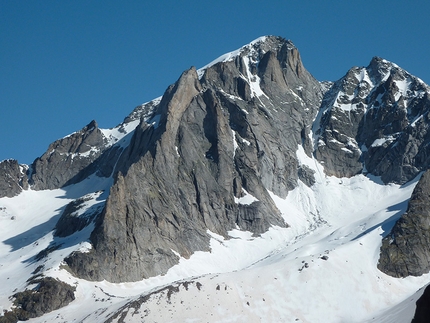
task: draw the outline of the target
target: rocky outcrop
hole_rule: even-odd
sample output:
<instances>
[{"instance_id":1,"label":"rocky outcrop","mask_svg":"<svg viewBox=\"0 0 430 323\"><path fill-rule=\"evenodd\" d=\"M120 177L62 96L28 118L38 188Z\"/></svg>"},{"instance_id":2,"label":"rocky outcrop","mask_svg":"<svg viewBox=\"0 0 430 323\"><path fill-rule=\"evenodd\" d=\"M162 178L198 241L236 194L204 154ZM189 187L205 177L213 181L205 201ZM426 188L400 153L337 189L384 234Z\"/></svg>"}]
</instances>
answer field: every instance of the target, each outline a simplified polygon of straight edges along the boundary
<instances>
[{"instance_id":1,"label":"rocky outcrop","mask_svg":"<svg viewBox=\"0 0 430 323\"><path fill-rule=\"evenodd\" d=\"M154 298L156 298L159 300L165 300L170 304L172 296L176 293L179 293L183 289L187 290L195 289L199 291L201 290L203 285L198 281L183 281L181 282L177 282L171 285L166 286L157 290L154 290L147 294L139 296L138 298L133 300L126 303L113 313L107 319L104 323L112 323L114 322L123 323L127 321L127 314L132 312L130 310L138 311ZM147 315L141 317L142 322L146 321L145 320ZM148 313L144 308L141 312Z\"/></svg>"},{"instance_id":2,"label":"rocky outcrop","mask_svg":"<svg viewBox=\"0 0 430 323\"><path fill-rule=\"evenodd\" d=\"M100 196L101 192L95 192L95 193L86 195L80 198L74 200L68 204L62 213L60 218L56 224L55 229L54 236L65 237L70 235L81 230L90 224L102 211L104 204L103 202L96 203L90 206L87 205L87 203Z\"/></svg>"},{"instance_id":3,"label":"rocky outcrop","mask_svg":"<svg viewBox=\"0 0 430 323\"><path fill-rule=\"evenodd\" d=\"M315 124L315 157L324 164L324 169L327 174L339 177L350 177L362 172L363 165L360 159L361 155L360 145L357 143L358 129L360 123L364 116L365 108L363 103L371 87L365 79L360 82L359 76L362 69L356 68L350 70L342 79L335 83L325 95L323 99L320 111Z\"/></svg>"},{"instance_id":4,"label":"rocky outcrop","mask_svg":"<svg viewBox=\"0 0 430 323\"><path fill-rule=\"evenodd\" d=\"M430 138L428 132L428 113L430 109L430 99L428 86L396 65L375 56L366 68L353 68L326 93L314 129L315 135L315 155L317 159L323 162L327 174L340 177L344 176L349 177L362 172L368 172L381 177L385 183L392 182L402 184L412 179L421 171L427 169L429 162L429 148Z\"/></svg>"},{"instance_id":5,"label":"rocky outcrop","mask_svg":"<svg viewBox=\"0 0 430 323\"><path fill-rule=\"evenodd\" d=\"M142 119L150 119L161 100L161 97L160 97L136 107L124 120L122 124L123 125L125 125L130 122ZM121 132L121 127L120 130Z\"/></svg>"},{"instance_id":6,"label":"rocky outcrop","mask_svg":"<svg viewBox=\"0 0 430 323\"><path fill-rule=\"evenodd\" d=\"M17 161L12 159L0 161L0 197L12 197L18 195L24 188L24 190L28 189L28 181L27 174L28 166L24 165L20 165Z\"/></svg>"},{"instance_id":7,"label":"rocky outcrop","mask_svg":"<svg viewBox=\"0 0 430 323\"><path fill-rule=\"evenodd\" d=\"M51 144L46 152L40 157L35 160L32 165L32 171L30 181L32 188L36 190L53 189L76 183L85 178L95 171L94 166L90 167L102 154L105 149L105 139L96 122L92 121L80 131L74 133Z\"/></svg>"},{"instance_id":8,"label":"rocky outcrop","mask_svg":"<svg viewBox=\"0 0 430 323\"><path fill-rule=\"evenodd\" d=\"M430 171L426 171L421 178L416 186L410 199L407 211L396 223L389 235L384 238L381 248L378 268L385 273L394 277L419 276L430 271Z\"/></svg>"},{"instance_id":9,"label":"rocky outcrop","mask_svg":"<svg viewBox=\"0 0 430 323\"><path fill-rule=\"evenodd\" d=\"M4 316L0 317L0 322L4 323L9 322L25 321L31 318L39 317L46 313L56 310L65 306L75 299L74 293L75 288L65 283L50 277L44 277L37 281L37 286L33 289L17 293L13 295L14 300L13 303L15 307L9 311L5 311Z\"/></svg>"},{"instance_id":10,"label":"rocky outcrop","mask_svg":"<svg viewBox=\"0 0 430 323\"><path fill-rule=\"evenodd\" d=\"M299 166L296 155L297 145L302 143L311 155L310 129L312 120L322 96L320 86L303 67L296 48L291 43L280 38L270 37L264 41L244 48L234 59L209 66L199 79L197 71L193 68L183 73L177 82L167 89L151 120L141 122L135 131L130 144L118 161L116 179L105 208L91 236L93 247L88 253L75 253L65 259L72 271L80 277L91 280L133 281L163 273L178 262L179 256L188 258L196 250L209 250L210 231L228 238L228 231L237 227L258 234L265 232L271 225L286 226L267 190L283 197L297 185ZM240 198L245 194L251 194L254 198L253 204L240 204ZM312 184L312 172L302 170L302 177Z\"/></svg>"}]
</instances>

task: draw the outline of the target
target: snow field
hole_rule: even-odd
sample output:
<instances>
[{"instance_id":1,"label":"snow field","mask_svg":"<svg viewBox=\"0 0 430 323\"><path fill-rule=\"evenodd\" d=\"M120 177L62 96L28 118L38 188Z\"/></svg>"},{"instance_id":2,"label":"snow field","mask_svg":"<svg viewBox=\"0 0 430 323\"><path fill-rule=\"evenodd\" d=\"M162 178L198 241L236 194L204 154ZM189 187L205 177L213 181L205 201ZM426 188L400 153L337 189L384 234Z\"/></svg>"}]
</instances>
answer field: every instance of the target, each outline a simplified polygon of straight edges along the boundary
<instances>
[{"instance_id":1,"label":"snow field","mask_svg":"<svg viewBox=\"0 0 430 323\"><path fill-rule=\"evenodd\" d=\"M76 286L75 300L66 307L30 321L33 322L103 322L121 307L143 295L149 295L144 305L124 311L125 322L201 322L371 322L400 323L411 319L417 297L414 293L428 282L429 275L399 279L387 276L376 269L382 237L388 233L395 221L406 209L408 200L418 179L403 186L393 185L382 185L378 179L359 175L352 178L325 177L321 165L311 158L299 147L297 153L300 163L315 170L316 184L310 188L299 181L298 186L284 199L271 195L290 228L273 227L260 237L236 229L229 232L229 240L211 232L211 252L197 252L188 259L182 259L163 276L153 277L139 282L116 284L105 282L90 282L75 278L61 266L62 259L73 250L89 248L87 241L93 227L89 227L63 240L53 237L52 230L64 207L72 200L85 194L101 190L106 192L101 195L94 194L95 199L87 203L87 209L104 201L112 181L94 177L63 190L43 191L25 191L17 197L0 199L1 210L0 279L0 307L7 310L12 303L8 298L16 289L23 290L27 281L39 264L44 264L44 273ZM50 253L42 262L34 261L34 256L53 242L64 243L63 247ZM392 309L398 315L385 314ZM169 292L171 283L176 288Z\"/></svg>"}]
</instances>

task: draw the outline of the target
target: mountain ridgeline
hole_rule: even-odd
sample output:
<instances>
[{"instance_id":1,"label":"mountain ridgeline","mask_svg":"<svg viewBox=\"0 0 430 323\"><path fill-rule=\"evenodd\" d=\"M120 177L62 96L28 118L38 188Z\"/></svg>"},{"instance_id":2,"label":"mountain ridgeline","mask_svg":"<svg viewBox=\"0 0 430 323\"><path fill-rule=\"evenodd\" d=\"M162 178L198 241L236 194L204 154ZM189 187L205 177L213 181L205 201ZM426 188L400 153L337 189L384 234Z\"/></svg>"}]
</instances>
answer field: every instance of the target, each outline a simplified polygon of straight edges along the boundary
<instances>
[{"instance_id":1,"label":"mountain ridgeline","mask_svg":"<svg viewBox=\"0 0 430 323\"><path fill-rule=\"evenodd\" d=\"M28 167L9 159L0 163L0 196L13 196L30 187L34 190L55 189L78 183L90 176L114 179L107 201L95 217L95 227L90 238L92 248L87 252L74 252L64 260L74 275L88 280L118 282L135 281L165 273L183 257L188 258L196 251L209 251L211 234L228 237L228 231L237 227L259 236L273 226L288 227L271 197L270 192L284 199L300 180L310 187L314 182L314 171L300 162L297 153L299 145L309 157L315 157L323 166L327 176L351 177L357 174L374 174L385 183L405 184L429 168L430 162L430 135L429 130L430 91L428 86L396 65L378 57L373 58L368 67L353 67L339 80L333 83L317 81L304 67L297 49L292 42L279 37L269 36L259 39L199 70L192 67L167 89L162 97L136 108L116 129L118 140L114 140L93 121L81 130L51 144L46 152ZM421 206L430 203L427 172L413 196L407 218L402 218L382 246L380 269L393 276L419 275L430 270L429 239L415 236L428 231L428 215ZM407 248L393 250L393 242L398 247L406 224L408 228ZM409 266L407 258L418 254L420 261L416 270ZM419 228L407 224L408 219L415 224L417 215L422 220Z\"/></svg>"}]
</instances>

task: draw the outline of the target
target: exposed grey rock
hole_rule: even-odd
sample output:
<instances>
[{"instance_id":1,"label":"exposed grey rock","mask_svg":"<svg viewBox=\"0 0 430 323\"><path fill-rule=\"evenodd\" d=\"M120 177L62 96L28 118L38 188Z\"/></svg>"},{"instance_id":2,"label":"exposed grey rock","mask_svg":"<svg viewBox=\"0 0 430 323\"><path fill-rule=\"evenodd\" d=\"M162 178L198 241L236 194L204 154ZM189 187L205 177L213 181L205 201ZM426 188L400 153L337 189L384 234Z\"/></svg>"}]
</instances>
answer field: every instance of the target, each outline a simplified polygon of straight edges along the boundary
<instances>
[{"instance_id":1,"label":"exposed grey rock","mask_svg":"<svg viewBox=\"0 0 430 323\"><path fill-rule=\"evenodd\" d=\"M101 214L104 204L105 203L100 203L96 204L82 212L82 208L86 207L86 202L91 201L95 196L87 195L72 201L68 204L62 213L60 218L56 224L55 229L54 236L65 237L70 235L81 230L91 223L97 215ZM99 192L96 192L96 196Z\"/></svg>"},{"instance_id":2,"label":"exposed grey rock","mask_svg":"<svg viewBox=\"0 0 430 323\"><path fill-rule=\"evenodd\" d=\"M187 258L196 250L209 250L210 231L228 238L228 231L238 226L255 234L264 233L271 225L286 226L267 190L283 197L296 186L298 176L296 152L298 144L303 144L310 155L312 146L309 137L311 124L322 95L319 83L304 69L297 51L291 43L280 38L270 37L268 41L244 50L235 60L218 63L208 68L200 80L194 67L184 72L178 81L167 89L154 114L155 124L149 124L142 119L134 134L130 144L122 154L118 162L116 179L105 208L91 236L93 247L88 253L74 253L65 260L73 272L80 277L91 280L132 281L163 273L179 261L177 254ZM243 196L244 189L258 200L250 205L237 204L234 199Z\"/></svg>"},{"instance_id":3,"label":"exposed grey rock","mask_svg":"<svg viewBox=\"0 0 430 323\"><path fill-rule=\"evenodd\" d=\"M304 68L297 49L290 41L271 36L266 38L263 42L245 47L240 55L233 60L216 64L206 70L201 80L204 87L213 87L218 92L223 104L229 110L231 127L241 138L251 143L243 152L246 158L253 162L249 164L260 178L266 188L284 198L288 191L295 187L297 182L297 164L296 151L299 144L303 146L308 155L312 155L312 144L310 138L311 125L320 104L322 96L321 86ZM260 87L263 95L258 94Z\"/></svg>"},{"instance_id":4,"label":"exposed grey rock","mask_svg":"<svg viewBox=\"0 0 430 323\"><path fill-rule=\"evenodd\" d=\"M0 322L10 322L25 321L31 318L39 317L46 313L56 310L65 306L75 299L74 293L75 288L65 283L50 277L45 277L38 280L35 289L27 290L13 294L15 308L4 313L4 317L0 317Z\"/></svg>"},{"instance_id":5,"label":"exposed grey rock","mask_svg":"<svg viewBox=\"0 0 430 323\"><path fill-rule=\"evenodd\" d=\"M153 115L156 108L160 102L161 98L158 98L153 100L139 106L138 106L124 119L123 124L126 124L132 121L143 119L148 119Z\"/></svg>"},{"instance_id":6,"label":"exposed grey rock","mask_svg":"<svg viewBox=\"0 0 430 323\"><path fill-rule=\"evenodd\" d=\"M134 121L142 119L146 120L150 119L153 115L160 102L160 99L156 99L137 107L126 117L122 123L115 127L118 132L122 133L126 136L118 142L118 138L113 137L105 138L102 132L95 121L91 122L81 130L51 144L46 152L40 157L33 162L30 174L30 182L33 189L37 190L58 188L77 183L91 175L94 174L100 177L109 177L113 175L115 168L120 157L124 150L124 141L127 141L126 137L131 136L130 131L130 123Z\"/></svg>"},{"instance_id":7,"label":"exposed grey rock","mask_svg":"<svg viewBox=\"0 0 430 323\"><path fill-rule=\"evenodd\" d=\"M385 183L392 182L403 184L415 177L422 170L428 169L429 157L428 113L430 108L429 88L423 82L404 71L396 65L375 56L366 68L353 68L341 80L337 81L325 95L314 129L315 136L315 157L324 163L325 171L328 175L349 177L362 172L368 172L381 177Z\"/></svg>"},{"instance_id":8,"label":"exposed grey rock","mask_svg":"<svg viewBox=\"0 0 430 323\"><path fill-rule=\"evenodd\" d=\"M94 247L88 254L77 253L66 259L69 266L81 276L94 280L106 278L111 281L138 280L153 275L164 272L179 260L172 250L176 251L185 256L189 256L193 250L208 250L209 237L199 222L193 223L192 218L196 213L195 207L183 197L185 205L181 203L181 195L189 194L195 191L193 182L188 181L188 187L181 187L175 184L178 175L192 179L189 173L179 172L175 146L175 140L179 126L179 120L187 107L200 90L195 85L199 83L195 69L184 73L175 85L168 89L160 105L163 120L159 127L150 126L143 121L135 132L132 143L124 153L119 163L121 171L117 174L116 184L112 187L108 201L99 223L91 237ZM186 207L192 211L188 214L179 208ZM184 241L181 245L178 237L182 232ZM199 226L201 230L194 230L195 224Z\"/></svg>"},{"instance_id":9,"label":"exposed grey rock","mask_svg":"<svg viewBox=\"0 0 430 323\"><path fill-rule=\"evenodd\" d=\"M430 171L426 171L421 178L416 186L410 199L407 211L396 223L389 235L384 238L381 248L378 268L385 273L394 277L419 276L430 271Z\"/></svg>"},{"instance_id":10,"label":"exposed grey rock","mask_svg":"<svg viewBox=\"0 0 430 323\"><path fill-rule=\"evenodd\" d=\"M24 190L28 189L28 179L26 174L28 166L24 165L20 165L17 161L12 159L0 161L0 197L12 197L18 195L24 188Z\"/></svg>"},{"instance_id":11,"label":"exposed grey rock","mask_svg":"<svg viewBox=\"0 0 430 323\"><path fill-rule=\"evenodd\" d=\"M304 165L300 165L298 171L298 175L299 179L309 187L311 187L314 183L315 185L315 176L314 178L315 171L309 168L308 166Z\"/></svg>"},{"instance_id":12,"label":"exposed grey rock","mask_svg":"<svg viewBox=\"0 0 430 323\"><path fill-rule=\"evenodd\" d=\"M32 165L32 172L30 182L32 189L38 190L59 188L68 185L76 183L84 179L91 174L95 170L88 167L101 156L105 147L105 139L96 122L92 121L80 131L74 133L51 144L46 152L40 157L35 160Z\"/></svg>"}]
</instances>

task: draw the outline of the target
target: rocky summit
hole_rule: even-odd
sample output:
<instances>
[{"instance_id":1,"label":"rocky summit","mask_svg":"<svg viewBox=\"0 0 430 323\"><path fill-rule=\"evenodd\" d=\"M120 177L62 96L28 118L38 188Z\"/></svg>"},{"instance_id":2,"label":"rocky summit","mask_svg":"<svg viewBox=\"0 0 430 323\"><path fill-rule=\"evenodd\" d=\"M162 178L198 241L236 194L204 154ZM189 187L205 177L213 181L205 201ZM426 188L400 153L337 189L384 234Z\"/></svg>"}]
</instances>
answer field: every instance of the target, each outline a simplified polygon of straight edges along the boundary
<instances>
[{"instance_id":1,"label":"rocky summit","mask_svg":"<svg viewBox=\"0 0 430 323\"><path fill-rule=\"evenodd\" d=\"M207 230L225 237L228 231L236 227L257 234L264 233L271 225L286 226L267 190L283 197L298 184L299 168L295 147L303 143L309 155L312 154L310 134L312 117L322 97L321 85L304 69L297 50L291 42L272 37L254 43L242 49L234 59L217 63L198 73L194 67L185 71L174 85L169 87L153 112L152 123L142 120L136 129L129 145L118 160L115 181L98 224L90 237L94 247L89 253L75 253L66 259L68 266L80 277L92 280L105 279L112 282L133 281L164 273L179 260L179 256L187 258L197 250L209 250L209 237ZM247 193L256 198L251 204L235 203Z\"/></svg>"},{"instance_id":2,"label":"rocky summit","mask_svg":"<svg viewBox=\"0 0 430 323\"><path fill-rule=\"evenodd\" d=\"M430 271L430 235L429 231L430 177L428 170L430 163L430 89L423 81L383 58L373 57L367 67L353 67L337 82L319 82L305 69L298 50L292 42L280 37L266 36L221 57L201 69L189 68L158 98L137 107L115 128L102 130L94 120L81 130L56 141L30 165L21 165L15 160L0 161L0 219L21 219L27 211L17 212L13 199L29 201L33 193L50 201L35 208L33 212L47 217L41 224L34 219L23 221L30 227L5 239L3 243L11 247L11 258L32 245L34 249L26 253L27 279L10 286L12 302L0 321L17 317L18 299L30 294L32 303L46 287L41 282L53 282L68 296L62 307L86 298L87 290L79 289L81 283L92 281L93 295L103 294L103 300L117 298L114 309L102 319L100 315L108 309L86 312L82 321L124 322L131 308L147 308L139 319L153 317L155 299L169 307L176 300L174 295L208 293L208 286L214 290L251 295L252 291L229 282L230 275L221 282L214 277L197 281L197 277L207 277L196 268L176 277L176 283L152 285L154 277L169 277L173 269L202 254L216 253L215 242L225 245L241 241L278 241L276 247L265 250L267 244L256 245L250 262L239 262L231 273L239 270L257 268L282 261L302 261L295 273L303 279L313 266L336 262L335 258L341 258L341 240L350 237L348 243L360 248L362 236L372 235L375 246L368 254L380 254L380 258L367 267L372 276L387 274L387 286L395 283L398 295L412 295L390 277L422 276ZM103 289L131 282L153 286L131 295L113 294ZM280 298L268 287L261 299L244 301L247 307L265 308L264 302ZM317 238L305 248L303 242L326 233L324 249L319 250ZM31 312L32 317L57 309L60 304ZM355 200L364 191L369 202ZM280 315L268 321L285 321L288 317ZM177 301L188 303L188 298L177 296ZM388 298L392 305L401 299ZM291 269L291 262L281 268ZM336 265L332 272L342 271ZM176 312L183 319L189 316ZM274 232L282 232L280 239Z\"/></svg>"}]
</instances>

